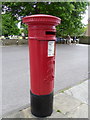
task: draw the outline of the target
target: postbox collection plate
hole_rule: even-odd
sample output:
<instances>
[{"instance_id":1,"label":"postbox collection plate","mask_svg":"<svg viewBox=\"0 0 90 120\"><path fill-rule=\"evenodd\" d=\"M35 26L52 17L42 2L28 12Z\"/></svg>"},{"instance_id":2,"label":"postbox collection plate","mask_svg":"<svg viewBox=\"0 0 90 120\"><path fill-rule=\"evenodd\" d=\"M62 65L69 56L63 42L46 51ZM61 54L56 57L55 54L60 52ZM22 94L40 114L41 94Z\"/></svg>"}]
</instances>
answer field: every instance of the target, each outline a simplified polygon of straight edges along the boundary
<instances>
[{"instance_id":1,"label":"postbox collection plate","mask_svg":"<svg viewBox=\"0 0 90 120\"><path fill-rule=\"evenodd\" d=\"M54 56L55 46L55 41L48 41L48 57L50 57Z\"/></svg>"}]
</instances>

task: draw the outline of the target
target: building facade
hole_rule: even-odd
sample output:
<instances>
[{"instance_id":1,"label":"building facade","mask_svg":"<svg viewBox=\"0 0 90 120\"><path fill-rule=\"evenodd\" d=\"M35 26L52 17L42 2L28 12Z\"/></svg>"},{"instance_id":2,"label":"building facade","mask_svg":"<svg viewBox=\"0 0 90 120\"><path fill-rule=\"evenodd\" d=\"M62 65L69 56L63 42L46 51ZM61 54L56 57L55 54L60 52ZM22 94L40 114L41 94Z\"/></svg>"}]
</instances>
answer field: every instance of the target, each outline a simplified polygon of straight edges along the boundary
<instances>
[{"instance_id":1,"label":"building facade","mask_svg":"<svg viewBox=\"0 0 90 120\"><path fill-rule=\"evenodd\" d=\"M88 36L90 36L90 19L89 17L88 26Z\"/></svg>"},{"instance_id":2,"label":"building facade","mask_svg":"<svg viewBox=\"0 0 90 120\"><path fill-rule=\"evenodd\" d=\"M90 19L89 17L87 29L85 35L86 36L90 36Z\"/></svg>"},{"instance_id":3,"label":"building facade","mask_svg":"<svg viewBox=\"0 0 90 120\"><path fill-rule=\"evenodd\" d=\"M90 38L90 6L88 6L88 19L89 17L88 21L87 32L86 30L85 36L89 36Z\"/></svg>"}]
</instances>

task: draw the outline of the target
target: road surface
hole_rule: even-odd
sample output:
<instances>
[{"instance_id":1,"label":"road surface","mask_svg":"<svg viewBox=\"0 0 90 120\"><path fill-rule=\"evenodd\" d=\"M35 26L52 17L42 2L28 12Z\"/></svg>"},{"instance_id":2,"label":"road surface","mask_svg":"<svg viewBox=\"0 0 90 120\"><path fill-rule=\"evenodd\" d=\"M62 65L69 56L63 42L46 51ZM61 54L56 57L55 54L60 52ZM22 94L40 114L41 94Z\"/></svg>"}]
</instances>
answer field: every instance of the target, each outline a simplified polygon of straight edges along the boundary
<instances>
[{"instance_id":1,"label":"road surface","mask_svg":"<svg viewBox=\"0 0 90 120\"><path fill-rule=\"evenodd\" d=\"M2 47L2 95L2 113L5 114L12 111L19 110L27 106L29 106L30 100L29 89L29 61L28 50L28 46L26 45L22 45L24 46L10 46ZM56 92L62 89L70 87L75 85L88 78L88 74L87 76L88 70L88 46L86 45L59 45L59 43L56 47L57 50L56 55L56 62L55 83L55 87L54 92Z\"/></svg>"}]
</instances>

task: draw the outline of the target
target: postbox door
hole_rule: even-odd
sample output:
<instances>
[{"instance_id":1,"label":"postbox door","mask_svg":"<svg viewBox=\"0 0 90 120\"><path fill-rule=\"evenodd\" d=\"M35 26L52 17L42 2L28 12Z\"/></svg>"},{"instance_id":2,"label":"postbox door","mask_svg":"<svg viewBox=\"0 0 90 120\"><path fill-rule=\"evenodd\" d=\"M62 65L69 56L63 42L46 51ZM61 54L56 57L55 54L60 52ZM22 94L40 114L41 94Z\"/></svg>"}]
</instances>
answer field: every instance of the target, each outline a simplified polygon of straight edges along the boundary
<instances>
[{"instance_id":1,"label":"postbox door","mask_svg":"<svg viewBox=\"0 0 90 120\"><path fill-rule=\"evenodd\" d=\"M29 40L29 48L31 52L30 53L30 61L31 65L30 63L31 67L30 65L31 79L31 90L34 94L39 95L45 95L49 94L53 91L54 83L54 79L55 63L55 41L53 40Z\"/></svg>"}]
</instances>

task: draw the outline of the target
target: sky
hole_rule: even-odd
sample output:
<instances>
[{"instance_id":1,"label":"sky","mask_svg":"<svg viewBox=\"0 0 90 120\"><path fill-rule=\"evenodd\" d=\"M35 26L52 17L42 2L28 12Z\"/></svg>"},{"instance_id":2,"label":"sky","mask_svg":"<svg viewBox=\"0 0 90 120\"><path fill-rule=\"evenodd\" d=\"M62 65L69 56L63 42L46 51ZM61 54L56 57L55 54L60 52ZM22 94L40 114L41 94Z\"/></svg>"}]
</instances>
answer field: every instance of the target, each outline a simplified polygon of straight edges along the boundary
<instances>
[{"instance_id":1,"label":"sky","mask_svg":"<svg viewBox=\"0 0 90 120\"><path fill-rule=\"evenodd\" d=\"M86 13L82 16L84 17L82 21L82 24L83 22L86 26L88 23L88 19L90 19L90 6L89 6L86 11Z\"/></svg>"},{"instance_id":2,"label":"sky","mask_svg":"<svg viewBox=\"0 0 90 120\"><path fill-rule=\"evenodd\" d=\"M88 12L90 8L90 7L88 8L87 8L86 12L83 16L82 24L83 22L86 26L88 23L88 19L90 16Z\"/></svg>"}]
</instances>

